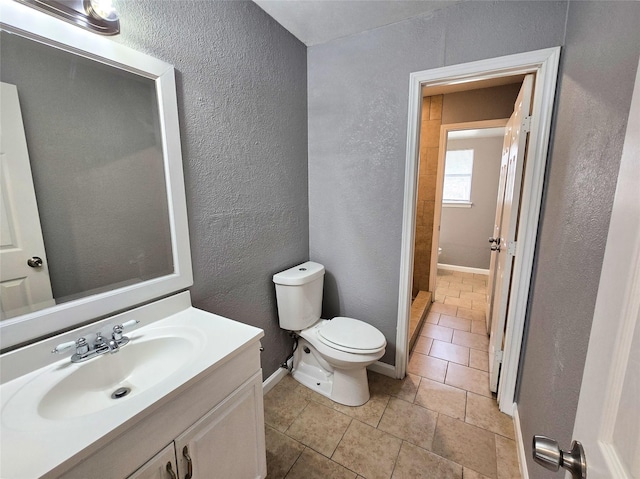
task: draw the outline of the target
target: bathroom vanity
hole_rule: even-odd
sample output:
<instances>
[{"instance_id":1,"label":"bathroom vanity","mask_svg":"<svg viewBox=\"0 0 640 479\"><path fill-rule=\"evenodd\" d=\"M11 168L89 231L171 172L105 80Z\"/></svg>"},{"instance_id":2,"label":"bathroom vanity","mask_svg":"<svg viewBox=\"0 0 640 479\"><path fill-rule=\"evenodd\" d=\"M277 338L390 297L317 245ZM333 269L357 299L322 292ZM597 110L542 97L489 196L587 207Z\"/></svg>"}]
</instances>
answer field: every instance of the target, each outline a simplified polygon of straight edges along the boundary
<instances>
[{"instance_id":1,"label":"bathroom vanity","mask_svg":"<svg viewBox=\"0 0 640 479\"><path fill-rule=\"evenodd\" d=\"M11 479L56 478L196 478L253 479L267 476L260 357L260 329L193 308L188 288L193 284L174 72L173 66L11 0L0 0L2 56L2 172L3 255L0 281L1 417L0 477ZM10 116L5 116L5 93L13 105ZM23 240L40 237L35 244Z\"/></svg>"},{"instance_id":2,"label":"bathroom vanity","mask_svg":"<svg viewBox=\"0 0 640 479\"><path fill-rule=\"evenodd\" d=\"M0 478L31 479L38 477L89 478L157 478L188 477L225 478L257 478L266 476L260 342L263 332L259 329L193 308L188 293L184 292L6 354L2 358L3 377L0 392L2 411ZM71 338L89 335L98 328L106 331L111 325L125 323L133 319L141 321L126 333L131 340L116 353L103 355L80 363L71 363L69 353L62 358L51 353L52 349ZM122 397L114 399L113 392L125 386L131 391Z\"/></svg>"}]
</instances>

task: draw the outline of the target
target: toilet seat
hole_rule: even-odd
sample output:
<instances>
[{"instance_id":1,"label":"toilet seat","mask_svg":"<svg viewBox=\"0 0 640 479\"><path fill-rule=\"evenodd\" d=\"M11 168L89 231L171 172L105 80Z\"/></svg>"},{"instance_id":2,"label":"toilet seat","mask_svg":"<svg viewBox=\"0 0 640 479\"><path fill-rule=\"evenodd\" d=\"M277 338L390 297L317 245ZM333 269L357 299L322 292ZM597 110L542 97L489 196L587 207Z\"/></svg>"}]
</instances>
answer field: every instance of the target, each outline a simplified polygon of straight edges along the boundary
<instances>
[{"instance_id":1,"label":"toilet seat","mask_svg":"<svg viewBox=\"0 0 640 479\"><path fill-rule=\"evenodd\" d=\"M332 348L337 350L355 354L369 354L376 353L383 350L386 346L386 340L383 334L377 329L369 324L353 318L343 317L336 317L331 320L323 322L316 330L316 337L324 344Z\"/></svg>"}]
</instances>

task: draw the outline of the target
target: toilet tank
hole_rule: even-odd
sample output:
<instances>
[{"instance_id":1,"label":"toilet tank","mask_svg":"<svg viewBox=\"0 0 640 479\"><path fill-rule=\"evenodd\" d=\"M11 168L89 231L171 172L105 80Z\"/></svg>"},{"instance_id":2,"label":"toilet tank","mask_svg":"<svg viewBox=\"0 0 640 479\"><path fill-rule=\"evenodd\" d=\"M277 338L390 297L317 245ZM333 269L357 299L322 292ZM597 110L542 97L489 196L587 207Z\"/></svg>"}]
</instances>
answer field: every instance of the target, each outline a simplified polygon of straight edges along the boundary
<instances>
[{"instance_id":1,"label":"toilet tank","mask_svg":"<svg viewBox=\"0 0 640 479\"><path fill-rule=\"evenodd\" d=\"M323 284L325 270L323 265L310 261L293 267L274 275L272 280L275 284L280 328L288 330L299 331L312 325L320 319L322 306Z\"/></svg>"}]
</instances>

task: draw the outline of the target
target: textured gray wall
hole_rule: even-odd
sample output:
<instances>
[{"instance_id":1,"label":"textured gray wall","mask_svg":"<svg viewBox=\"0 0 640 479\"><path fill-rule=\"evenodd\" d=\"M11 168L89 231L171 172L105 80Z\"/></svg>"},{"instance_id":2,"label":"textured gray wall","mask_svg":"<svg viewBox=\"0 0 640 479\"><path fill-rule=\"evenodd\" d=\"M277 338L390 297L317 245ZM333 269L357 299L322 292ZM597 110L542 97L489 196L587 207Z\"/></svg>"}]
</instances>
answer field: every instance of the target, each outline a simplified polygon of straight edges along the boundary
<instances>
[{"instance_id":1,"label":"textured gray wall","mask_svg":"<svg viewBox=\"0 0 640 479\"><path fill-rule=\"evenodd\" d=\"M487 240L492 234L494 225L503 141L502 137L458 140L448 140L448 150L465 149L474 149L474 155L471 198L473 204L471 208L443 207L440 231L440 245L442 252L438 259L439 263L486 269L490 267L490 246Z\"/></svg>"},{"instance_id":2,"label":"textured gray wall","mask_svg":"<svg viewBox=\"0 0 640 479\"><path fill-rule=\"evenodd\" d=\"M177 90L194 276L193 305L264 329L262 364L265 377L273 373L289 353L291 345L286 333L279 329L272 274L308 259L307 140L306 92L306 48L252 2L135 0L116 2L120 15L122 32L115 40L174 65L177 72Z\"/></svg>"},{"instance_id":3,"label":"textured gray wall","mask_svg":"<svg viewBox=\"0 0 640 479\"><path fill-rule=\"evenodd\" d=\"M324 316L347 315L369 322L383 332L388 342L387 352L381 361L394 364L397 318L409 76L411 72L481 59L561 45L563 41L567 3L563 2L464 2L435 13L308 48L309 184L310 258L326 265Z\"/></svg>"},{"instance_id":4,"label":"textured gray wall","mask_svg":"<svg viewBox=\"0 0 640 479\"><path fill-rule=\"evenodd\" d=\"M557 111L548 169L528 316L527 339L522 358L517 399L525 446L533 434L544 434L556 439L566 448L570 443L593 315L615 187L640 49L640 2L570 2L558 92ZM549 472L529 461L530 478L562 478L565 474Z\"/></svg>"}]
</instances>

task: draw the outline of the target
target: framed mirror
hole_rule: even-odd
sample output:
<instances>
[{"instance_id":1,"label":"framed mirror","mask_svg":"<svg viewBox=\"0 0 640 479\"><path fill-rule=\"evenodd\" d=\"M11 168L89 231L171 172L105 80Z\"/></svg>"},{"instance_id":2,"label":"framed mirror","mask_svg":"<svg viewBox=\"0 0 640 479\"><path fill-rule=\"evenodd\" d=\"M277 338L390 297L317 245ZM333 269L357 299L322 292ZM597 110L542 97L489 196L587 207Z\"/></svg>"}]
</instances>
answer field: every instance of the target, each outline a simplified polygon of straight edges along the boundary
<instances>
[{"instance_id":1,"label":"framed mirror","mask_svg":"<svg viewBox=\"0 0 640 479\"><path fill-rule=\"evenodd\" d=\"M190 287L192 278L174 71L173 66L17 3L2 0L2 21L0 25L1 136L0 219L0 346L3 351Z\"/></svg>"}]
</instances>

